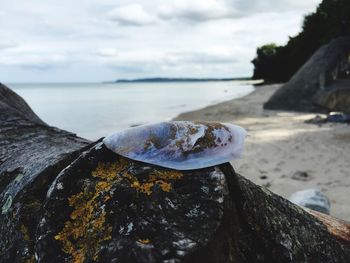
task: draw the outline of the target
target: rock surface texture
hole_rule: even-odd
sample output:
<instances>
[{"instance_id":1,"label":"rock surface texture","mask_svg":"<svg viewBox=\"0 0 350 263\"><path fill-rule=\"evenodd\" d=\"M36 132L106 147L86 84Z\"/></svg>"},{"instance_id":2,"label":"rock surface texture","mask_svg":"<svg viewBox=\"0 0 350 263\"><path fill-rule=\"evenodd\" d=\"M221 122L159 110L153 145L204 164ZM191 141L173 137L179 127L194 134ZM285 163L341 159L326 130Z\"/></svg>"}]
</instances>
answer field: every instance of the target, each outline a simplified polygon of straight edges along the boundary
<instances>
[{"instance_id":1,"label":"rock surface texture","mask_svg":"<svg viewBox=\"0 0 350 263\"><path fill-rule=\"evenodd\" d=\"M308 212L239 176L228 163L202 169L179 171L139 162L122 157L107 149L100 141L91 143L72 134L46 125L33 113L23 100L4 86L0 86L0 204L1 208L0 229L0 262L215 262L348 262L350 255L350 228L348 224L330 217Z\"/></svg>"},{"instance_id":2,"label":"rock surface texture","mask_svg":"<svg viewBox=\"0 0 350 263\"><path fill-rule=\"evenodd\" d=\"M275 92L275 94L265 103L264 108L269 109L280 109L300 111L319 111L325 108L327 108L323 99L331 90L333 90L332 86L337 79L349 78L350 60L349 62L350 48L350 37L342 37L333 40L328 44L323 46L318 50L315 53L288 82ZM339 98L338 106L343 100Z\"/></svg>"},{"instance_id":3,"label":"rock surface texture","mask_svg":"<svg viewBox=\"0 0 350 263\"><path fill-rule=\"evenodd\" d=\"M328 111L338 112L342 112L346 114L350 114L350 78L345 80L338 80L329 86L327 90L319 91L313 98L314 104Z\"/></svg>"}]
</instances>

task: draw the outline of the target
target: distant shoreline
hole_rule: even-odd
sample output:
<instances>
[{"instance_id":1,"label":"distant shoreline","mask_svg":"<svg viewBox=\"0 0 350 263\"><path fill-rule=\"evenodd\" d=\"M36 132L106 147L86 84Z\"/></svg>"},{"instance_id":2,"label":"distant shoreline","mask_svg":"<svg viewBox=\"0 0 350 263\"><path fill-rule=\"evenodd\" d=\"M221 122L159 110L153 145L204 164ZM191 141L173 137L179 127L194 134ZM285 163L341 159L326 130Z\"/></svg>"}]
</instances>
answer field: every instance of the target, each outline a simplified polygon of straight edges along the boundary
<instances>
[{"instance_id":1,"label":"distant shoreline","mask_svg":"<svg viewBox=\"0 0 350 263\"><path fill-rule=\"evenodd\" d=\"M109 82L106 83L138 83L159 82L206 82L227 81L250 81L253 79L250 77L241 77L239 78L150 78L130 79L119 79L115 81Z\"/></svg>"}]
</instances>

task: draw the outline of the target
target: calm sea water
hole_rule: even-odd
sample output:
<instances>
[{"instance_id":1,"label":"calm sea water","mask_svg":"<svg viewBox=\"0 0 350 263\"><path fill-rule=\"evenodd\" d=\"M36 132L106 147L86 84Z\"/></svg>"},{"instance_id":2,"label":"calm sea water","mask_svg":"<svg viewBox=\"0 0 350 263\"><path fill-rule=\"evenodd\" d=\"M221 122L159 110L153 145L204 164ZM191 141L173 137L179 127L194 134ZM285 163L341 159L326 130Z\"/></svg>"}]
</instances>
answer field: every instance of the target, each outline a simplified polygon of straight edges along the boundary
<instances>
[{"instance_id":1,"label":"calm sea water","mask_svg":"<svg viewBox=\"0 0 350 263\"><path fill-rule=\"evenodd\" d=\"M252 85L240 82L232 81L228 82L207 82L165 83L128 83L106 84L9 84L7 85L24 98L41 119L50 125L73 132L85 138L94 140L112 133L117 130L136 125L172 119L180 113L201 108L216 103L246 95L254 89Z\"/></svg>"}]
</instances>

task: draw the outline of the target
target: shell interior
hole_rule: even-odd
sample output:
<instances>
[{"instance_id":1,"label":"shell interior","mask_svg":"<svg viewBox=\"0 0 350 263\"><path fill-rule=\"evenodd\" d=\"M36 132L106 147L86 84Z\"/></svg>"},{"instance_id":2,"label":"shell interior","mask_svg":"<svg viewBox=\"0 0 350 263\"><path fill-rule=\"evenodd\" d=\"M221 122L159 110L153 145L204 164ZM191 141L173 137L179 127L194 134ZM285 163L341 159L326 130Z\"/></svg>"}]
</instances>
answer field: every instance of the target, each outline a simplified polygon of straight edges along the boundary
<instances>
[{"instance_id":1,"label":"shell interior","mask_svg":"<svg viewBox=\"0 0 350 263\"><path fill-rule=\"evenodd\" d=\"M140 126L123 130L106 137L103 141L107 148L118 154L131 159L164 167L180 170L188 170L208 167L224 163L240 157L242 153L246 132L243 128L236 125L225 123L202 122L172 121Z\"/></svg>"}]
</instances>

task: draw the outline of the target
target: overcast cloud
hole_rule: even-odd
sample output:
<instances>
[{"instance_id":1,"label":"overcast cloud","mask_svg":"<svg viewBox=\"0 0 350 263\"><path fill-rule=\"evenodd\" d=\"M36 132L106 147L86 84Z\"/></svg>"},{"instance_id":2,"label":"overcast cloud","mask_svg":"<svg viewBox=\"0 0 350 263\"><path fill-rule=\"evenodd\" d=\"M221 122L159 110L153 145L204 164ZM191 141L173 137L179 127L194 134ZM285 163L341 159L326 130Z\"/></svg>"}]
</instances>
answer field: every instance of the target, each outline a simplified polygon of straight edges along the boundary
<instances>
[{"instance_id":1,"label":"overcast cloud","mask_svg":"<svg viewBox=\"0 0 350 263\"><path fill-rule=\"evenodd\" d=\"M118 0L63 0L59 1L49 0L17 0L15 4L12 0L2 0L0 15L0 82L34 82L103 81L121 78L132 78L161 76L166 77L226 77L249 76L253 73L250 61L255 57L256 47L269 42L283 44L292 36L299 32L303 16L313 11L321 0L156 0L138 0L134 1Z\"/></svg>"}]
</instances>

